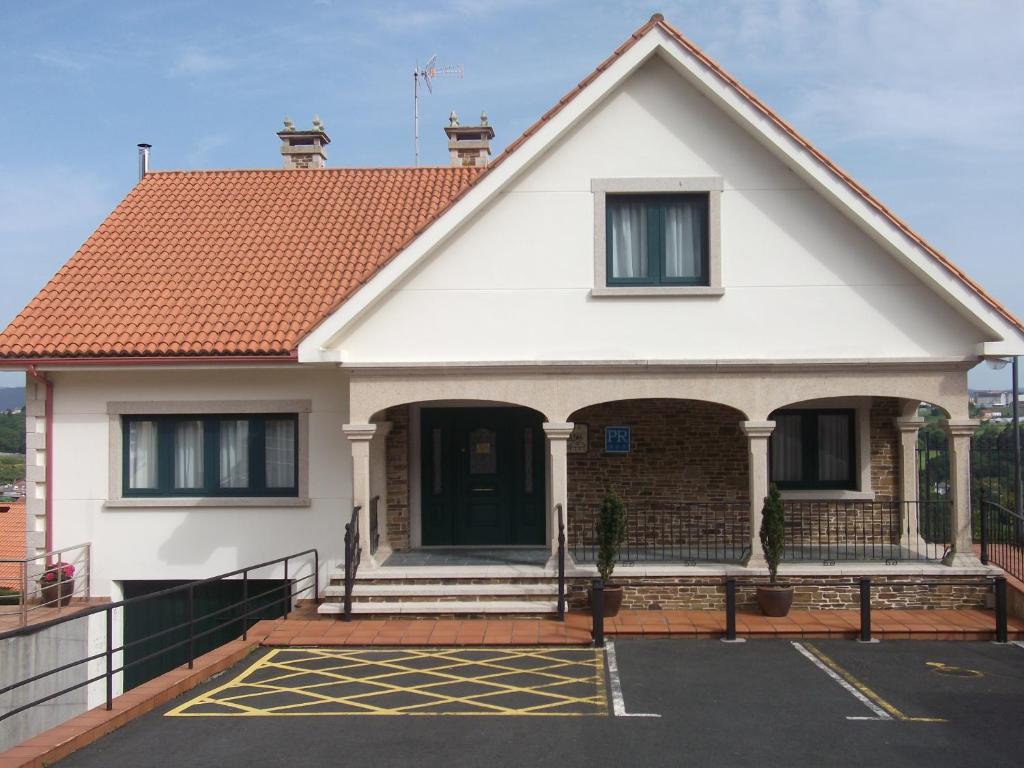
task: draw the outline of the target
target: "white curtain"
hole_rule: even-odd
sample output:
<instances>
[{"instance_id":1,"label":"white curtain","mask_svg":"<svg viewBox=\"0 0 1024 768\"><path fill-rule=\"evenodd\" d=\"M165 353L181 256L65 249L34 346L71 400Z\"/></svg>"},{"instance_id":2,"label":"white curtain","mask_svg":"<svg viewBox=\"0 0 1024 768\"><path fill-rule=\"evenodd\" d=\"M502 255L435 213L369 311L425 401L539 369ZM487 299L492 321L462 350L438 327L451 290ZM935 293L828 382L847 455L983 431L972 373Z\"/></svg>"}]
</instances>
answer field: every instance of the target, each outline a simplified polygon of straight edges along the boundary
<instances>
[{"instance_id":1,"label":"white curtain","mask_svg":"<svg viewBox=\"0 0 1024 768\"><path fill-rule=\"evenodd\" d=\"M291 488L295 483L295 421L288 419L266 420L265 427L265 445L266 483L268 488Z\"/></svg>"},{"instance_id":2,"label":"white curtain","mask_svg":"<svg viewBox=\"0 0 1024 768\"><path fill-rule=\"evenodd\" d=\"M833 415L821 414L818 418L818 453L819 481L843 481L849 478L850 461L849 448L849 418L845 415Z\"/></svg>"},{"instance_id":3,"label":"white curtain","mask_svg":"<svg viewBox=\"0 0 1024 768\"><path fill-rule=\"evenodd\" d=\"M696 200L683 200L665 204L665 276L672 278L692 278L701 276L704 260L703 255L705 239L705 218L703 206Z\"/></svg>"},{"instance_id":4,"label":"white curtain","mask_svg":"<svg viewBox=\"0 0 1024 768\"><path fill-rule=\"evenodd\" d=\"M181 489L194 489L203 487L203 422L199 420L181 421L176 425L175 434L175 487Z\"/></svg>"},{"instance_id":5,"label":"white curtain","mask_svg":"<svg viewBox=\"0 0 1024 768\"><path fill-rule=\"evenodd\" d=\"M220 479L220 488L246 488L249 484L249 425L247 420L221 420L220 425Z\"/></svg>"},{"instance_id":6,"label":"white curtain","mask_svg":"<svg viewBox=\"0 0 1024 768\"><path fill-rule=\"evenodd\" d=\"M647 220L647 212L644 203L620 202L608 202L608 214L611 225L611 276L615 278L635 278L648 276Z\"/></svg>"},{"instance_id":7,"label":"white curtain","mask_svg":"<svg viewBox=\"0 0 1024 768\"><path fill-rule=\"evenodd\" d=\"M771 452L772 480L781 482L802 480L802 436L801 429L802 417L797 414L779 414L773 417L776 424L771 437Z\"/></svg>"},{"instance_id":8,"label":"white curtain","mask_svg":"<svg viewBox=\"0 0 1024 768\"><path fill-rule=\"evenodd\" d=\"M129 421L129 487L133 489L153 489L157 487L158 464L157 459L158 432L156 422L150 421L134 421Z\"/></svg>"}]
</instances>

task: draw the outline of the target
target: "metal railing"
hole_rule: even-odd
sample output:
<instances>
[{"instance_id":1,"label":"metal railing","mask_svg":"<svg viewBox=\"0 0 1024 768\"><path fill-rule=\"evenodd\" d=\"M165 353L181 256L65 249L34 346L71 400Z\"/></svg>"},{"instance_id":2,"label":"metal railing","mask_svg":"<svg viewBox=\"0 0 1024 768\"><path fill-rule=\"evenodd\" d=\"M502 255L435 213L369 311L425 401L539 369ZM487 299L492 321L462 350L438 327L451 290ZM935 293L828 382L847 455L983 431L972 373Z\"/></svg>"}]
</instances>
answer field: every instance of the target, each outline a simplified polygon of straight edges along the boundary
<instances>
[{"instance_id":1,"label":"metal railing","mask_svg":"<svg viewBox=\"0 0 1024 768\"><path fill-rule=\"evenodd\" d=\"M345 525L344 546L344 586L343 619L351 622L352 606L352 595L356 573L359 565L361 552L359 518L362 506L354 506L351 517L350 522Z\"/></svg>"},{"instance_id":2,"label":"metal railing","mask_svg":"<svg viewBox=\"0 0 1024 768\"><path fill-rule=\"evenodd\" d=\"M369 522L369 535L370 555L375 554L378 548L379 540L379 514L378 509L380 497L376 496L371 499L370 505Z\"/></svg>"},{"instance_id":3,"label":"metal railing","mask_svg":"<svg viewBox=\"0 0 1024 768\"><path fill-rule=\"evenodd\" d=\"M0 617L16 615L18 627L27 625L31 620L45 614L42 609L56 610L57 616L76 598L88 601L90 597L91 563L91 543L84 543L21 559L0 559L0 565L16 565L18 572L18 594L16 608L5 610L6 606L0 607ZM44 582L42 577L48 573L54 574L52 580ZM66 566L71 566L73 570L70 578L66 578Z\"/></svg>"},{"instance_id":4,"label":"metal railing","mask_svg":"<svg viewBox=\"0 0 1024 768\"><path fill-rule=\"evenodd\" d=\"M242 639L246 639L251 616L267 606L252 607L252 602L271 595L275 601L279 594L284 617L290 612L292 600L305 591L311 591L313 600L317 601L319 593L319 556L315 548L204 579L119 601L88 607L76 613L0 633L0 640L34 633L98 613L105 613L105 650L35 674L0 689L0 697L28 685L102 659L105 667L103 672L84 679L59 690L0 713L0 722L20 713L94 683L105 681L106 710L112 710L114 677L135 666L185 647L188 669L194 668L196 641L212 633L221 631L226 624L240 622ZM186 620L143 637L115 645L113 614L116 610L177 594L186 597ZM195 592L201 586L241 576L243 599L197 617L195 609ZM285 583L254 595L248 594L248 580L250 572L283 564ZM140 645L167 636L187 629L187 638L166 644L157 650L115 667L114 656ZM312 555L313 561L312 571L307 576L289 577L289 565L292 561ZM196 631L197 623L228 613L228 621L205 630ZM241 614L233 618L231 612L239 609Z\"/></svg>"},{"instance_id":5,"label":"metal railing","mask_svg":"<svg viewBox=\"0 0 1024 768\"><path fill-rule=\"evenodd\" d=\"M980 508L980 559L983 564L995 564L1019 580L1024 580L1024 518L1014 511L992 501L982 496Z\"/></svg>"},{"instance_id":6,"label":"metal railing","mask_svg":"<svg viewBox=\"0 0 1024 768\"><path fill-rule=\"evenodd\" d=\"M994 600L994 631L996 642L1004 644L1008 642L1008 606L1006 577L997 576L990 579ZM869 643L872 639L871 619L872 615L871 594L872 585L870 577L861 577L857 579L860 621L857 640ZM737 579L731 575L722 579L721 583L725 596L725 632L722 640L734 643L737 639L737 598ZM604 646L604 584L600 578L594 578L591 587L591 616L593 646L598 647ZM900 588L911 587L928 587L963 586L963 582L915 580L911 581L900 581L896 586ZM802 578L801 586L815 585L835 587L834 583L823 581L812 581ZM766 585L746 583L744 587L753 588ZM644 586L634 583L630 586Z\"/></svg>"},{"instance_id":7,"label":"metal railing","mask_svg":"<svg viewBox=\"0 0 1024 768\"><path fill-rule=\"evenodd\" d=\"M634 564L650 562L668 562L690 564L701 562L742 562L750 554L750 506L745 502L667 502L654 501L643 503L627 503L626 508L626 539L620 551L619 563ZM587 563L596 562L598 547L597 523L598 515L595 511L576 513L569 521L570 551L577 562Z\"/></svg>"},{"instance_id":8,"label":"metal railing","mask_svg":"<svg viewBox=\"0 0 1024 768\"><path fill-rule=\"evenodd\" d=\"M784 562L820 562L829 566L841 561L852 562L879 561L893 564L905 561L939 561L949 553L952 540L952 504L948 500L911 502L893 501L789 501L783 501L785 542L782 558Z\"/></svg>"},{"instance_id":9,"label":"metal railing","mask_svg":"<svg viewBox=\"0 0 1024 768\"><path fill-rule=\"evenodd\" d=\"M557 616L559 621L564 621L565 617L565 608L566 604L565 595L566 584L565 583L565 566L566 540L563 508L561 503L557 503L556 506L558 533L557 532L558 552L557 551L558 571Z\"/></svg>"}]
</instances>

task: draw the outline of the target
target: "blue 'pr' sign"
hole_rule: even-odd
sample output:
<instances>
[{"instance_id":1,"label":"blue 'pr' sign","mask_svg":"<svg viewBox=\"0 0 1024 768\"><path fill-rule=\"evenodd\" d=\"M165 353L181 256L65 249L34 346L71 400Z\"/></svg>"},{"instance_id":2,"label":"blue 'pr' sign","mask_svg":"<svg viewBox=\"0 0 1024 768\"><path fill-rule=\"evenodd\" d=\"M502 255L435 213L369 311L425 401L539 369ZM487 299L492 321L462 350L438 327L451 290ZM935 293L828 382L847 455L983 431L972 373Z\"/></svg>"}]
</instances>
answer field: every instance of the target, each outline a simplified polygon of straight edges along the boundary
<instances>
[{"instance_id":1,"label":"blue 'pr' sign","mask_svg":"<svg viewBox=\"0 0 1024 768\"><path fill-rule=\"evenodd\" d=\"M609 426L605 428L605 453L629 453L631 440L631 428L627 426Z\"/></svg>"}]
</instances>

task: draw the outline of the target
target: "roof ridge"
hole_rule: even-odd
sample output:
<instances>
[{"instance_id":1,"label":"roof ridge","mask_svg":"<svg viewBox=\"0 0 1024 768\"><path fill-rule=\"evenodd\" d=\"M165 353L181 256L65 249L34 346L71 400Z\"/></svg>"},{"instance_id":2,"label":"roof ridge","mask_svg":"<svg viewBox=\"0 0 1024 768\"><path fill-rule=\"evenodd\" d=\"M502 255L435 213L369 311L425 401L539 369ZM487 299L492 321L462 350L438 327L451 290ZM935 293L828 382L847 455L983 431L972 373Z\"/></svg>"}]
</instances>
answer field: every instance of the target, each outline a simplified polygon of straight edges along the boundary
<instances>
[{"instance_id":1,"label":"roof ridge","mask_svg":"<svg viewBox=\"0 0 1024 768\"><path fill-rule=\"evenodd\" d=\"M156 169L147 171L146 176L168 175L203 174L228 173L266 173L273 174L296 173L330 173L360 171L368 172L375 171L445 171L478 173L485 169L478 167L439 165L429 165L427 166L348 166L325 168L233 168L209 169Z\"/></svg>"}]
</instances>

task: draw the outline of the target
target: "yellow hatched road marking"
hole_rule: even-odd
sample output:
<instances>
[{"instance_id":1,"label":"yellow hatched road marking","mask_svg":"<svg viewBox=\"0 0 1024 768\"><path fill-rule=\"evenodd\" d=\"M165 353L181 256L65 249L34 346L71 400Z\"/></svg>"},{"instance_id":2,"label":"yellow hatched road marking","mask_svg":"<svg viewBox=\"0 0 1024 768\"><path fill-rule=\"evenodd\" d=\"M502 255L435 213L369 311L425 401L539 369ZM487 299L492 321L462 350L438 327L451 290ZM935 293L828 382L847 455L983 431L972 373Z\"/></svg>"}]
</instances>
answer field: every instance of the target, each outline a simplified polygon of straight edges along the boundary
<instances>
[{"instance_id":1,"label":"yellow hatched road marking","mask_svg":"<svg viewBox=\"0 0 1024 768\"><path fill-rule=\"evenodd\" d=\"M909 722L944 723L949 721L942 718L914 717L908 716L842 667L810 642L803 642L804 646L822 662L874 703L898 720Z\"/></svg>"},{"instance_id":2,"label":"yellow hatched road marking","mask_svg":"<svg viewBox=\"0 0 1024 768\"><path fill-rule=\"evenodd\" d=\"M403 715L476 715L581 716L608 714L602 649L563 648L498 648L472 647L442 649L279 649L270 652L229 681L174 708L166 715L181 717ZM349 694L332 695L323 689L333 686L369 687L373 690ZM374 697L397 696L407 698L406 704L378 707ZM521 703L507 707L486 699L517 694ZM450 689L461 684L479 685L483 692L461 695ZM582 684L594 693L570 695L556 689ZM392 679L415 674L428 680L414 685L403 685ZM502 680L516 675L532 677L537 683L519 686ZM271 698L290 694L305 700L274 704ZM308 708L333 705L343 708L339 711L303 711ZM302 676L313 676L318 682L288 685ZM525 659L540 662L537 666L520 668L516 663ZM452 711L420 711L444 705L457 707ZM421 668L416 662L425 659L440 663ZM231 711L202 712L202 708L212 706ZM260 677L263 671L272 671L271 677ZM360 677L358 670L375 672ZM494 670L479 675L479 669ZM575 707L580 711L563 711Z\"/></svg>"}]
</instances>

